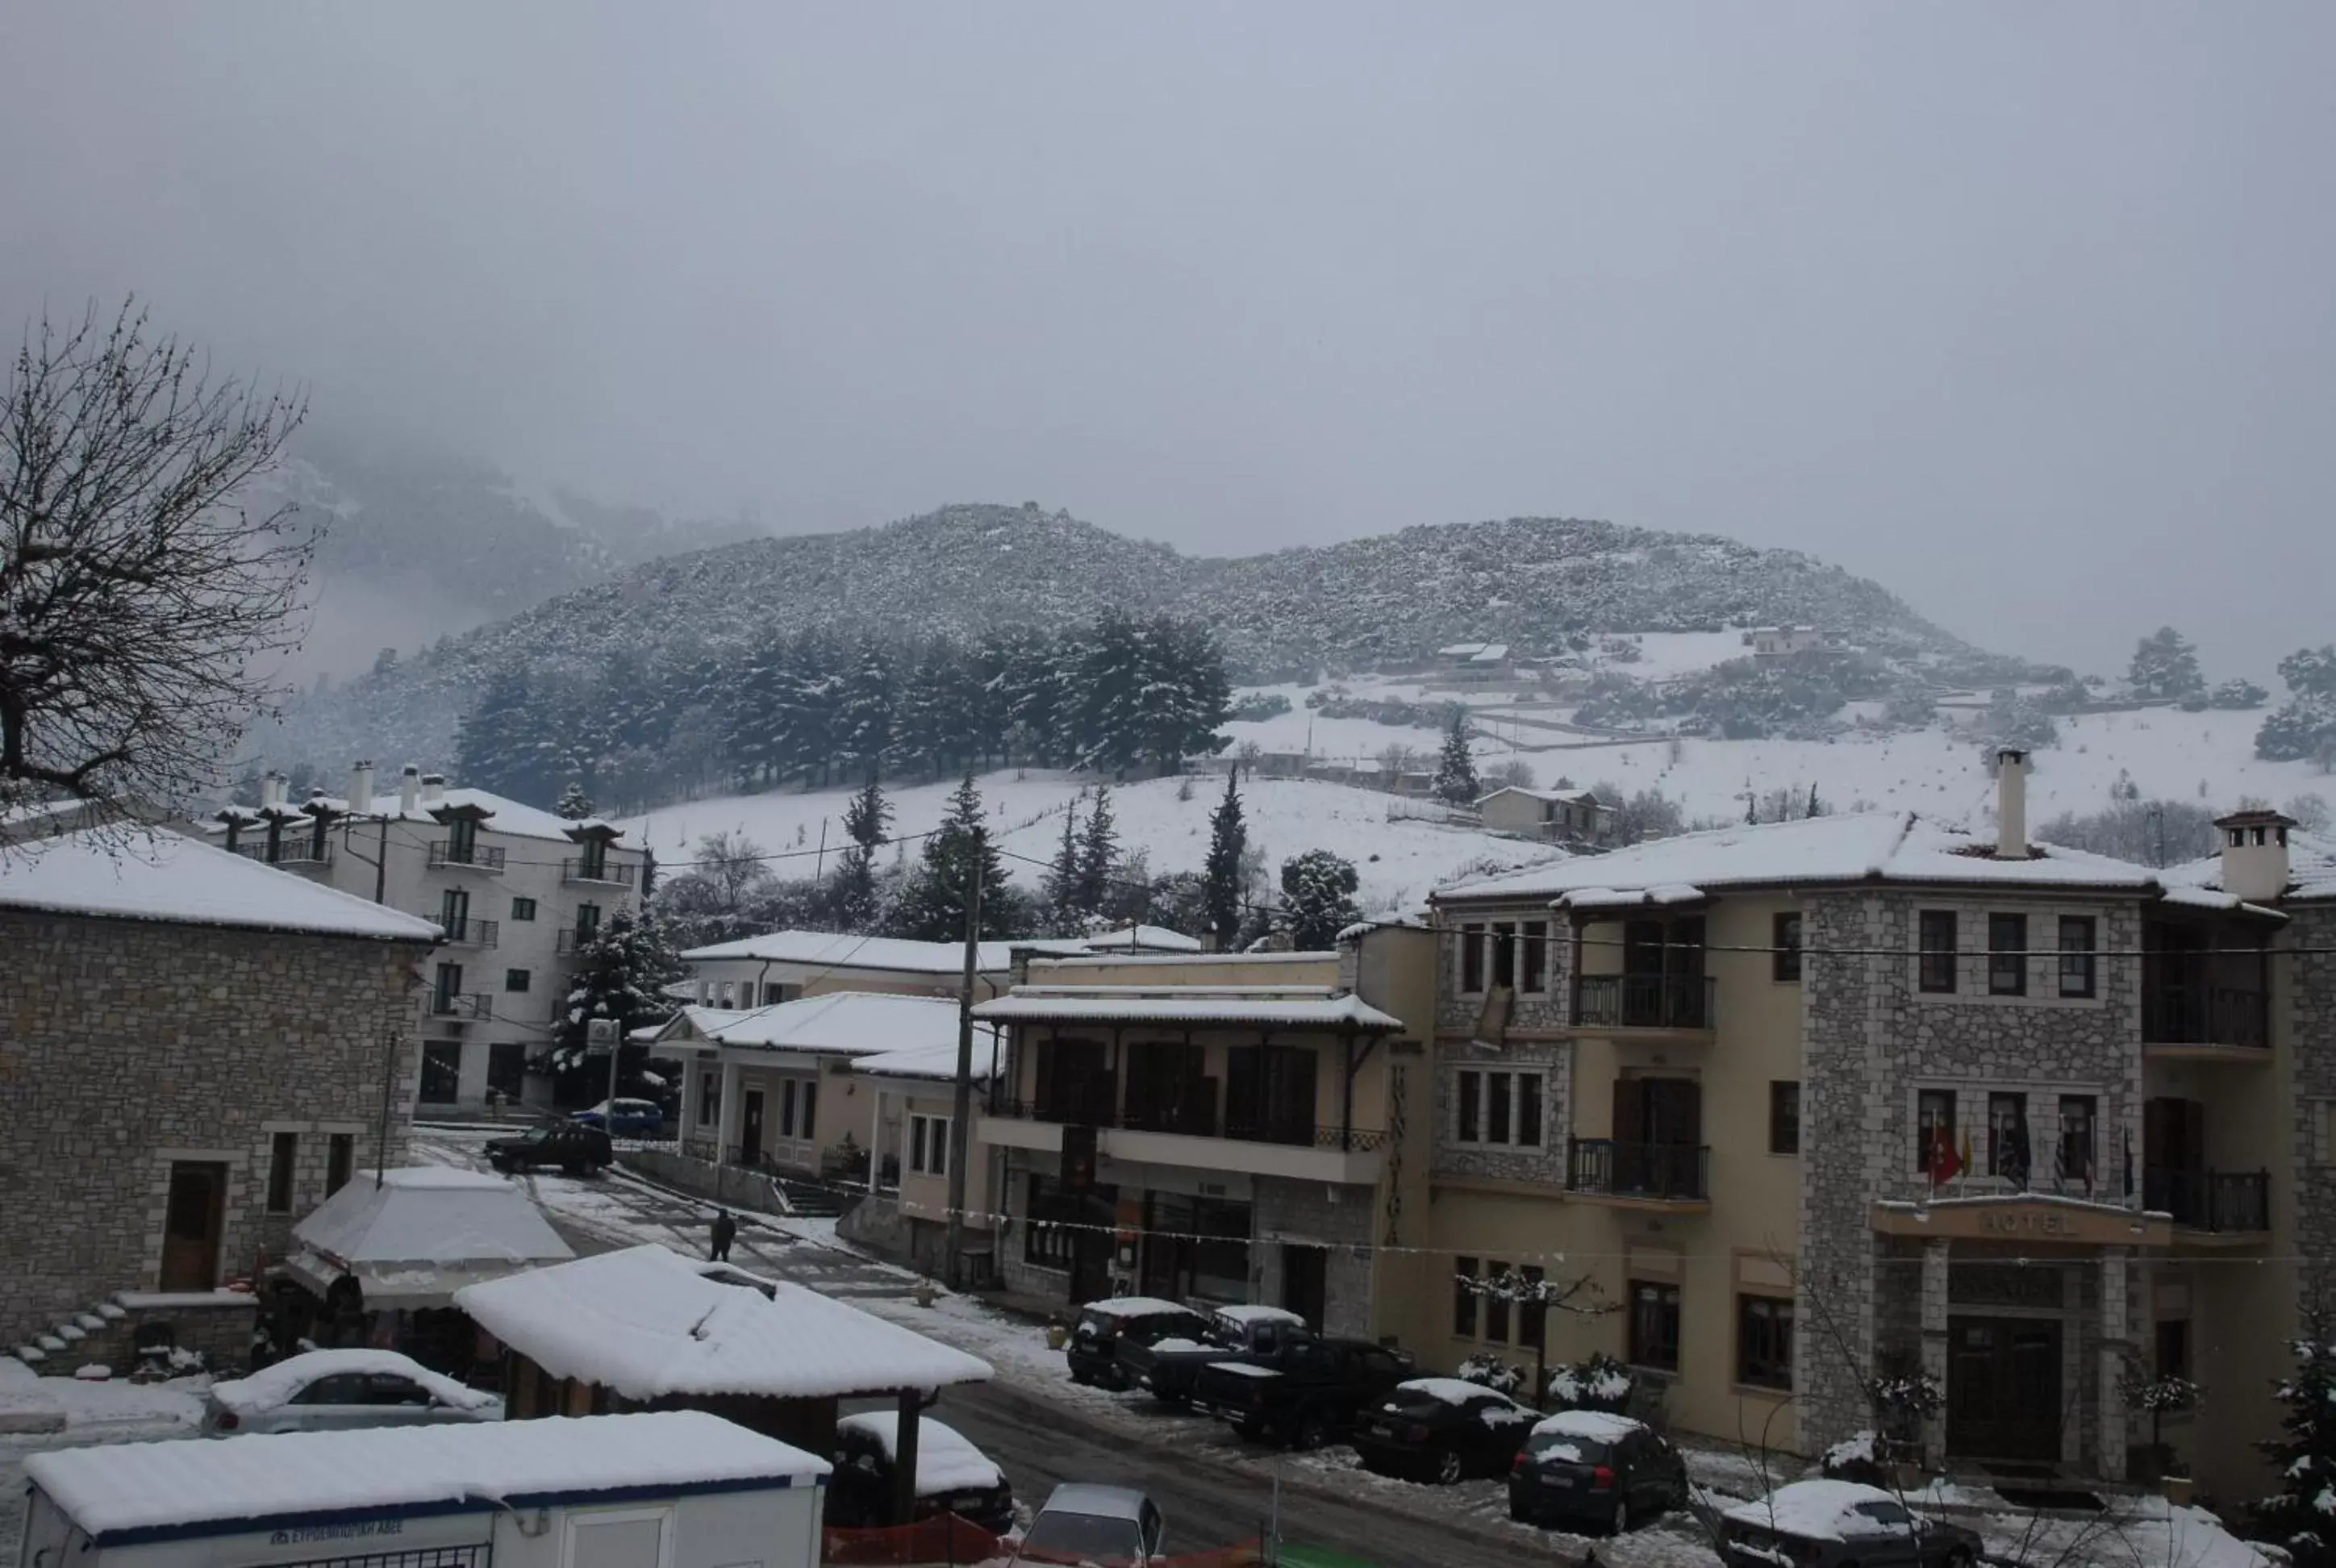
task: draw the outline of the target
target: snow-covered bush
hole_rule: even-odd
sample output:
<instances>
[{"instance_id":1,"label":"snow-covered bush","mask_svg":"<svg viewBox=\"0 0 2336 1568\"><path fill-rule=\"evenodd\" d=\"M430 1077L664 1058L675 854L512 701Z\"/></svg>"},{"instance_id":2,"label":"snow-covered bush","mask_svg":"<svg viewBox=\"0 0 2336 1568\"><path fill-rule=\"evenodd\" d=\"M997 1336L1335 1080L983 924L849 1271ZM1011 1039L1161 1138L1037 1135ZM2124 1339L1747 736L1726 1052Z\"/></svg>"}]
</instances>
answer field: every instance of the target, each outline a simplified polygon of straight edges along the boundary
<instances>
[{"instance_id":1,"label":"snow-covered bush","mask_svg":"<svg viewBox=\"0 0 2336 1568\"><path fill-rule=\"evenodd\" d=\"M1620 1412L1627 1407L1636 1383L1636 1376L1628 1366L1602 1351L1552 1373L1547 1392L1561 1408Z\"/></svg>"},{"instance_id":2,"label":"snow-covered bush","mask_svg":"<svg viewBox=\"0 0 2336 1568\"><path fill-rule=\"evenodd\" d=\"M1876 1432L1869 1429L1857 1432L1828 1448L1821 1457L1821 1474L1826 1478L1877 1486L1887 1485L1888 1473L1881 1458L1881 1441Z\"/></svg>"},{"instance_id":3,"label":"snow-covered bush","mask_svg":"<svg viewBox=\"0 0 2336 1568\"><path fill-rule=\"evenodd\" d=\"M1456 1375L1460 1379L1505 1394L1514 1394L1525 1382L1525 1375L1522 1368L1511 1365L1498 1355L1480 1352L1470 1356L1458 1366Z\"/></svg>"},{"instance_id":4,"label":"snow-covered bush","mask_svg":"<svg viewBox=\"0 0 2336 1568\"><path fill-rule=\"evenodd\" d=\"M2330 1339L2326 1321L2316 1311L2308 1315L2305 1335L2291 1342L2296 1370L2276 1387L2276 1398L2285 1407L2282 1437L2260 1446L2274 1465L2282 1490L2260 1502L2257 1515L2270 1540L2286 1552L2296 1568L2336 1568L2336 1342Z\"/></svg>"}]
</instances>

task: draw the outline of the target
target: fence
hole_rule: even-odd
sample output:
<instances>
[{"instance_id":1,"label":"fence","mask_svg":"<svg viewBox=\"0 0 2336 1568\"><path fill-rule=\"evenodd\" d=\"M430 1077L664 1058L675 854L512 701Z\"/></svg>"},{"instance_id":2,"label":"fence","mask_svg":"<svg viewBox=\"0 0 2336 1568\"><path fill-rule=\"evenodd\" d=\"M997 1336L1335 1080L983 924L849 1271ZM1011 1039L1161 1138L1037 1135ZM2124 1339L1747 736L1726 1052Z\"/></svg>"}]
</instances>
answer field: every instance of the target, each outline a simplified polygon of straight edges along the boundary
<instances>
[{"instance_id":1,"label":"fence","mask_svg":"<svg viewBox=\"0 0 2336 1568\"><path fill-rule=\"evenodd\" d=\"M948 1515L907 1526L869 1529L824 1529L822 1562L830 1568L968 1568L982 1564L1004 1564L1011 1554L1012 1545L961 1518ZM1273 1561L1257 1541L1229 1547L1157 1560L1161 1568L1263 1568Z\"/></svg>"}]
</instances>

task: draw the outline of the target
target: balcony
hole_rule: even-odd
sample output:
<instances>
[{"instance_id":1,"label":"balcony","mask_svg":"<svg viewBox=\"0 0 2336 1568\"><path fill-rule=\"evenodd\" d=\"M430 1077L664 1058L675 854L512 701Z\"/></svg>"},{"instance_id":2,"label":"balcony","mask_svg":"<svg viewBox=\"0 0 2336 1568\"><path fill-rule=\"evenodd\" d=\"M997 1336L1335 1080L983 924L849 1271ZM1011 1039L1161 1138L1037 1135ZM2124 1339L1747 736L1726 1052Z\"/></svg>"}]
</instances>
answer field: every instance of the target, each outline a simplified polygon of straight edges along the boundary
<instances>
[{"instance_id":1,"label":"balcony","mask_svg":"<svg viewBox=\"0 0 2336 1568\"><path fill-rule=\"evenodd\" d=\"M1212 1120L1150 1112L1113 1113L1106 1105L1077 1105L1061 1098L1031 1102L998 1099L988 1105L978 1135L989 1144L1047 1154L1060 1152L1065 1124L1096 1126L1098 1153L1119 1160L1348 1184L1376 1184L1383 1168L1388 1135L1383 1129L1322 1125L1296 1115L1260 1115L1243 1109L1227 1115L1222 1134L1213 1131Z\"/></svg>"},{"instance_id":2,"label":"balcony","mask_svg":"<svg viewBox=\"0 0 2336 1568\"><path fill-rule=\"evenodd\" d=\"M433 992L429 998L428 1007L431 1017L459 1024L491 1020L492 1017L492 996L487 993Z\"/></svg>"},{"instance_id":3,"label":"balcony","mask_svg":"<svg viewBox=\"0 0 2336 1568\"><path fill-rule=\"evenodd\" d=\"M505 868L506 853L503 848L476 845L458 846L447 840L435 840L429 845L428 866L433 869L473 870L494 874L501 874Z\"/></svg>"},{"instance_id":4,"label":"balcony","mask_svg":"<svg viewBox=\"0 0 2336 1568\"><path fill-rule=\"evenodd\" d=\"M2245 1059L2269 1059L2269 1000L2263 991L2226 987L2165 987L2146 989L2143 998L2143 1041L2146 1053L2159 1057L2195 1058L2239 1056Z\"/></svg>"},{"instance_id":5,"label":"balcony","mask_svg":"<svg viewBox=\"0 0 2336 1568\"><path fill-rule=\"evenodd\" d=\"M598 938L598 930L580 930L569 928L562 929L556 933L555 951L558 956L574 956Z\"/></svg>"},{"instance_id":6,"label":"balcony","mask_svg":"<svg viewBox=\"0 0 2336 1568\"><path fill-rule=\"evenodd\" d=\"M561 880L563 883L574 883L630 887L635 883L638 869L634 863L611 863L607 862L569 858L561 861Z\"/></svg>"},{"instance_id":7,"label":"balcony","mask_svg":"<svg viewBox=\"0 0 2336 1568\"><path fill-rule=\"evenodd\" d=\"M445 940L448 944L494 950L499 944L500 922L492 920L464 918L448 920L442 917L438 921L446 932Z\"/></svg>"},{"instance_id":8,"label":"balcony","mask_svg":"<svg viewBox=\"0 0 2336 1568\"><path fill-rule=\"evenodd\" d=\"M288 840L278 842L274 859L269 858L265 841L239 842L233 852L242 857L287 869L316 869L333 864L335 843L329 839L320 845L304 833L297 841Z\"/></svg>"},{"instance_id":9,"label":"balcony","mask_svg":"<svg viewBox=\"0 0 2336 1568\"><path fill-rule=\"evenodd\" d=\"M1575 1195L1634 1203L1704 1204L1708 1203L1708 1147L1700 1145L1621 1143L1610 1139L1569 1139L1568 1191Z\"/></svg>"},{"instance_id":10,"label":"balcony","mask_svg":"<svg viewBox=\"0 0 2336 1568\"><path fill-rule=\"evenodd\" d=\"M2228 1173L2151 1167L2144 1171L2144 1208L2169 1214L2176 1230L2223 1238L2256 1239L2270 1230L2267 1173Z\"/></svg>"},{"instance_id":11,"label":"balcony","mask_svg":"<svg viewBox=\"0 0 2336 1568\"><path fill-rule=\"evenodd\" d=\"M1572 1023L1576 1028L1670 1031L1676 1033L1708 1033L1716 1027L1716 980L1704 976L1623 975L1578 976L1574 983Z\"/></svg>"}]
</instances>

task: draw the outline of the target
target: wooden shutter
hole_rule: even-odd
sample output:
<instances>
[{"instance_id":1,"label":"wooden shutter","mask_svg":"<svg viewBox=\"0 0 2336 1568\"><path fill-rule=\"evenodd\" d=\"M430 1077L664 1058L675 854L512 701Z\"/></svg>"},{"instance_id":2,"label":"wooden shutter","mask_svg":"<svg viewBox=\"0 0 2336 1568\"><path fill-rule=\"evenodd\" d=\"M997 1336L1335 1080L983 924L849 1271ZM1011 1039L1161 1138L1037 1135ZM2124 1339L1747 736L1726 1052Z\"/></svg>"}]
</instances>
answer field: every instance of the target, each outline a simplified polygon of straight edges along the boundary
<instances>
[{"instance_id":1,"label":"wooden shutter","mask_svg":"<svg viewBox=\"0 0 2336 1568\"><path fill-rule=\"evenodd\" d=\"M1618 1076L1613 1085L1611 1137L1618 1143L1645 1143L1647 1127L1645 1080Z\"/></svg>"}]
</instances>

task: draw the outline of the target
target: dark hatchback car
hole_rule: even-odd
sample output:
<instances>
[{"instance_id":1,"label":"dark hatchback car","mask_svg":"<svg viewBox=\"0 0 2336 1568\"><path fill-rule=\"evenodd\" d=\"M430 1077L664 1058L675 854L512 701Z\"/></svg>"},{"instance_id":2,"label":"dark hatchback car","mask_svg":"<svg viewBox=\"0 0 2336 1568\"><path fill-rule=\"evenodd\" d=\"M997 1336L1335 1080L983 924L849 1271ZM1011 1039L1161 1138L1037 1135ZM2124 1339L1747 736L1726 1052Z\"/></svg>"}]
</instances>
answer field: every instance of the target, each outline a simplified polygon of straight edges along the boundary
<instances>
[{"instance_id":1,"label":"dark hatchback car","mask_svg":"<svg viewBox=\"0 0 2336 1568\"><path fill-rule=\"evenodd\" d=\"M1455 1378L1428 1377L1400 1383L1390 1396L1359 1416L1350 1437L1365 1467L1382 1474L1449 1485L1471 1475L1506 1475L1539 1414L1504 1394Z\"/></svg>"},{"instance_id":2,"label":"dark hatchback car","mask_svg":"<svg viewBox=\"0 0 2336 1568\"><path fill-rule=\"evenodd\" d=\"M1514 1520L1559 1527L1587 1526L1620 1534L1638 1521L1686 1505L1690 1493L1684 1461L1677 1449L1642 1423L1621 1415L1577 1409L1544 1417L1533 1427L1509 1474L1510 1514Z\"/></svg>"},{"instance_id":3,"label":"dark hatchback car","mask_svg":"<svg viewBox=\"0 0 2336 1568\"><path fill-rule=\"evenodd\" d=\"M1153 1298L1133 1297L1102 1300L1085 1305L1064 1348L1072 1381L1121 1390L1131 1386L1126 1369L1121 1365L1118 1349L1124 1338L1146 1345L1172 1336L1199 1340L1207 1334L1207 1320L1198 1313L1176 1303Z\"/></svg>"},{"instance_id":4,"label":"dark hatchback car","mask_svg":"<svg viewBox=\"0 0 2336 1568\"><path fill-rule=\"evenodd\" d=\"M1981 1552L1981 1537L1961 1526L1914 1514L1887 1491L1852 1482L1820 1479L1791 1483L1757 1500L1736 1505L1722 1514L1719 1550L1728 1568L1973 1568Z\"/></svg>"},{"instance_id":5,"label":"dark hatchback car","mask_svg":"<svg viewBox=\"0 0 2336 1568\"><path fill-rule=\"evenodd\" d=\"M489 1141L483 1151L492 1169L507 1174L553 1166L572 1176L597 1173L610 1163L614 1154L607 1132L571 1122L538 1126L522 1136Z\"/></svg>"}]
</instances>

